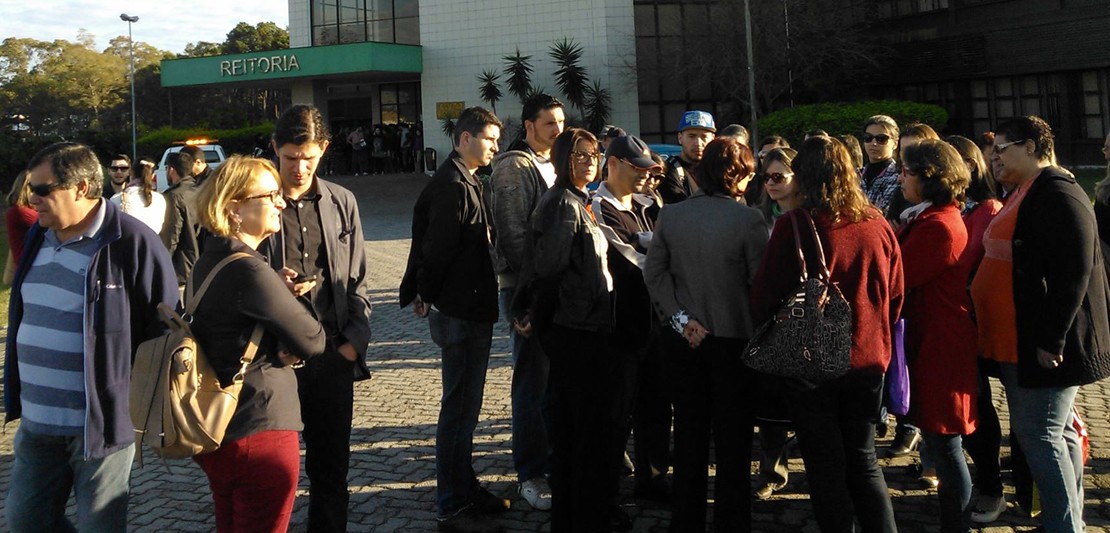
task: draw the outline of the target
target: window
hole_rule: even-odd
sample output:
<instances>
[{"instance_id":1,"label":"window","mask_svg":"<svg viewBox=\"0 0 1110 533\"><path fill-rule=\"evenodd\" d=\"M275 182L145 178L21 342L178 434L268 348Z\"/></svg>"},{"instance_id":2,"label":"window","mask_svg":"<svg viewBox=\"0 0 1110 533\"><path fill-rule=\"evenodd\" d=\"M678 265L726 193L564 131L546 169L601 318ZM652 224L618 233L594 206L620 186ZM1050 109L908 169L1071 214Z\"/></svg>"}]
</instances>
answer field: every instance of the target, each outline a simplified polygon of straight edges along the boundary
<instances>
[{"instance_id":1,"label":"window","mask_svg":"<svg viewBox=\"0 0 1110 533\"><path fill-rule=\"evenodd\" d=\"M414 123L419 120L419 85L415 83L405 83L401 84L384 84L380 86L380 106L381 124L396 124L401 122Z\"/></svg>"},{"instance_id":2,"label":"window","mask_svg":"<svg viewBox=\"0 0 1110 533\"><path fill-rule=\"evenodd\" d=\"M948 9L949 5L949 0L880 0L878 3L878 19L885 19L938 11Z\"/></svg>"},{"instance_id":3,"label":"window","mask_svg":"<svg viewBox=\"0 0 1110 533\"><path fill-rule=\"evenodd\" d=\"M312 33L314 46L363 42L383 42L405 44L419 44L419 17L418 0L312 0Z\"/></svg>"}]
</instances>

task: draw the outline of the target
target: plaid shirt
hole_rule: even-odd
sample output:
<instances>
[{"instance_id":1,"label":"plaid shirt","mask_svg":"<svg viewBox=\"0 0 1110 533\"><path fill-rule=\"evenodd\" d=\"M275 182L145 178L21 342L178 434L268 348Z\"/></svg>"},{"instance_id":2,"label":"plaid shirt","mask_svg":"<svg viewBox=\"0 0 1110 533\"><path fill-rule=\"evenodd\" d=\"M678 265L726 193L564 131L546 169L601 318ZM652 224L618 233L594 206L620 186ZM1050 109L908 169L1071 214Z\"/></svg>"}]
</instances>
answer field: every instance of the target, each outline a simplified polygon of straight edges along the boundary
<instances>
[{"instance_id":1,"label":"plaid shirt","mask_svg":"<svg viewBox=\"0 0 1110 533\"><path fill-rule=\"evenodd\" d=\"M895 192L900 189L898 166L896 162L892 160L885 170L872 180L870 186L865 182L863 183L865 192L870 202L881 211L885 213Z\"/></svg>"}]
</instances>

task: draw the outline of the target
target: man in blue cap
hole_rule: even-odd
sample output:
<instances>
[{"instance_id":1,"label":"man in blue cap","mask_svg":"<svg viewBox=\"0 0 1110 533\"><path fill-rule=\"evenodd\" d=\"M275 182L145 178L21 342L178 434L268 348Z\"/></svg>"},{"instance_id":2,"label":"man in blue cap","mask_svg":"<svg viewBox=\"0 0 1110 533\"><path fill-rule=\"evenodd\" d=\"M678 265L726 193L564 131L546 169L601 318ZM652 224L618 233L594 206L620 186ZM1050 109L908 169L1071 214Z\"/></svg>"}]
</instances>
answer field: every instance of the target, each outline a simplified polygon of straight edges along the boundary
<instances>
[{"instance_id":1,"label":"man in blue cap","mask_svg":"<svg viewBox=\"0 0 1110 533\"><path fill-rule=\"evenodd\" d=\"M678 141L682 148L681 154L668 158L666 175L658 187L658 193L665 204L677 203L689 197L697 188L691 173L701 161L703 152L707 144L714 139L716 130L714 118L710 113L695 110L685 112L679 126Z\"/></svg>"}]
</instances>

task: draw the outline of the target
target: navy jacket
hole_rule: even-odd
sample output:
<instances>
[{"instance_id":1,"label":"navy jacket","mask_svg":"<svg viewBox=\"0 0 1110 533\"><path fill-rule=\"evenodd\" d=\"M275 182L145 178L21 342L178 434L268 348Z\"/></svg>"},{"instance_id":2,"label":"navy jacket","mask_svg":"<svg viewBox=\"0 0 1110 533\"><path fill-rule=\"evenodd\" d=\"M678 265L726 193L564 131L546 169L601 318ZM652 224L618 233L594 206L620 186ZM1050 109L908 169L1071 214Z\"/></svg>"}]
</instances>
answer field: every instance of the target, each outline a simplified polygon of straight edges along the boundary
<instances>
[{"instance_id":1,"label":"navy jacket","mask_svg":"<svg viewBox=\"0 0 1110 533\"><path fill-rule=\"evenodd\" d=\"M179 299L177 281L170 257L158 236L147 225L121 211L114 203L103 200L107 207L102 228L96 238L98 243L86 275L84 321L86 413L84 458L89 459L103 457L136 442L129 410L130 371L134 354L139 344L167 331L156 310L160 302L176 308ZM21 388L16 340L23 313L22 285L28 269L43 242L45 229L37 223L29 231L24 254L16 271L11 293L4 379L5 423L21 417L20 392Z\"/></svg>"}]
</instances>

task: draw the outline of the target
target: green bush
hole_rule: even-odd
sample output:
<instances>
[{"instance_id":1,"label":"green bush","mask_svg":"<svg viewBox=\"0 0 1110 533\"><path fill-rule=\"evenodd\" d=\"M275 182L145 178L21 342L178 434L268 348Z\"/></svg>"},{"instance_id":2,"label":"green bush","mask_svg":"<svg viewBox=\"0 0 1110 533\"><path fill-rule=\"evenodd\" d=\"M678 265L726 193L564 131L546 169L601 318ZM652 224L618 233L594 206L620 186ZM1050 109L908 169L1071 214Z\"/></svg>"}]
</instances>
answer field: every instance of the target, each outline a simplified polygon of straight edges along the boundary
<instances>
[{"instance_id":1,"label":"green bush","mask_svg":"<svg viewBox=\"0 0 1110 533\"><path fill-rule=\"evenodd\" d=\"M218 129L197 127L181 129L165 127L151 131L138 138L138 153L158 159L166 149L187 139L204 137L210 139L218 139L218 143L224 148L228 155L234 154L251 154L259 140L268 143L273 130L273 123L265 123L260 125L231 129Z\"/></svg>"},{"instance_id":2,"label":"green bush","mask_svg":"<svg viewBox=\"0 0 1110 533\"><path fill-rule=\"evenodd\" d=\"M901 126L915 122L925 123L939 132L945 127L948 121L948 112L940 106L906 101L886 100L844 103L825 103L799 106L773 112L758 120L760 135L779 135L787 138L793 144L802 142L806 130L823 129L831 135L853 134L858 136L866 119L873 115L882 114L890 116Z\"/></svg>"}]
</instances>

